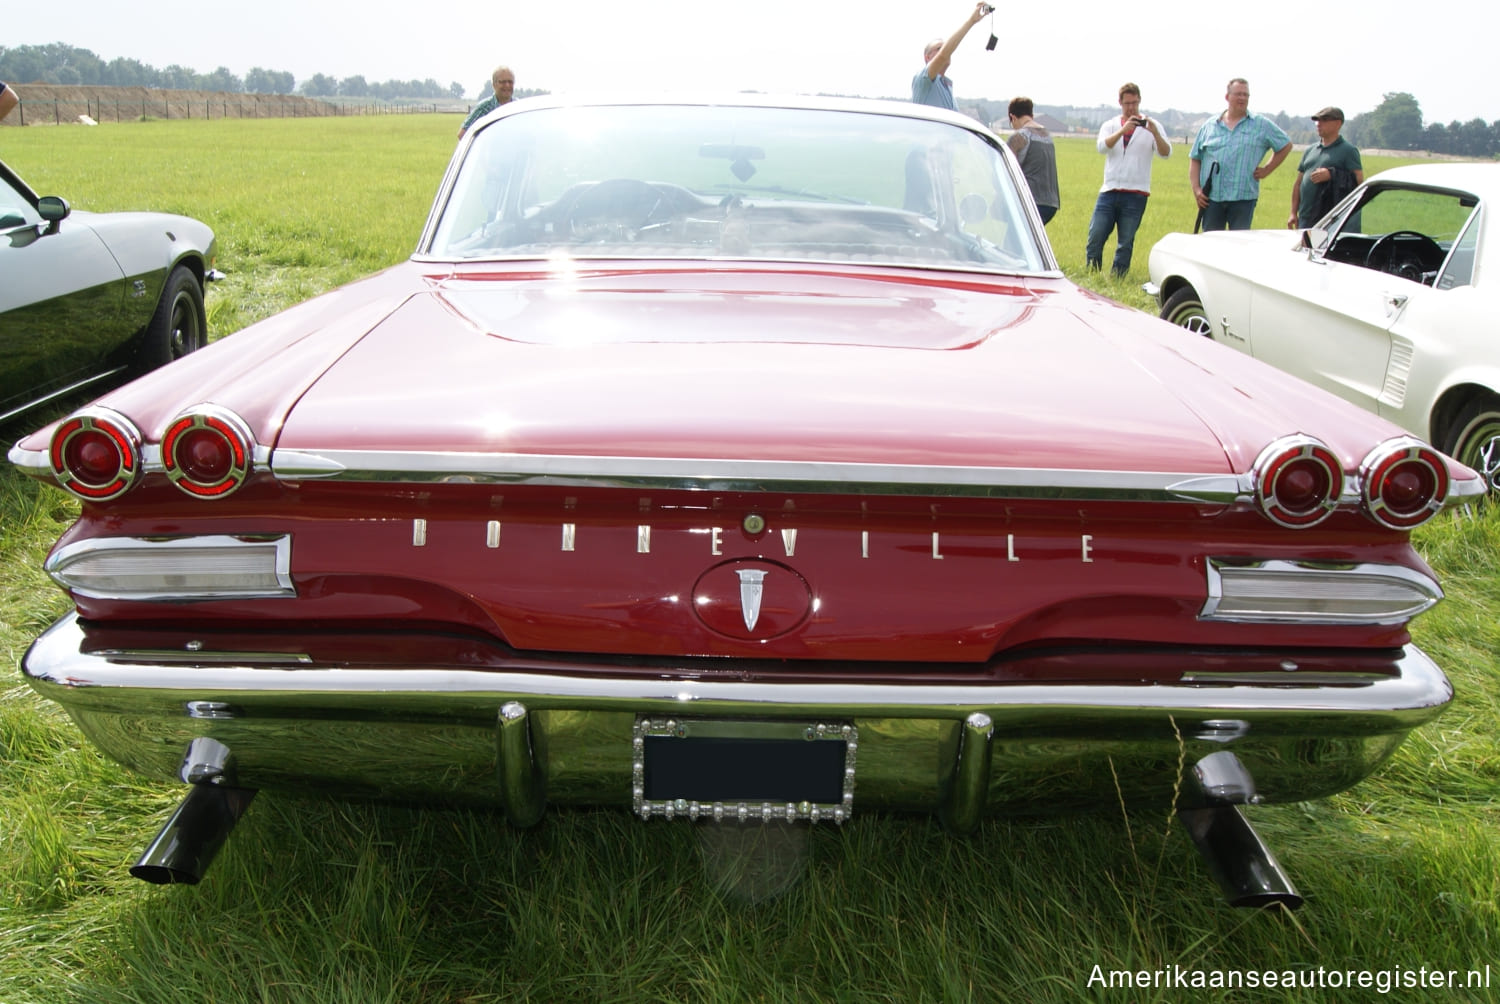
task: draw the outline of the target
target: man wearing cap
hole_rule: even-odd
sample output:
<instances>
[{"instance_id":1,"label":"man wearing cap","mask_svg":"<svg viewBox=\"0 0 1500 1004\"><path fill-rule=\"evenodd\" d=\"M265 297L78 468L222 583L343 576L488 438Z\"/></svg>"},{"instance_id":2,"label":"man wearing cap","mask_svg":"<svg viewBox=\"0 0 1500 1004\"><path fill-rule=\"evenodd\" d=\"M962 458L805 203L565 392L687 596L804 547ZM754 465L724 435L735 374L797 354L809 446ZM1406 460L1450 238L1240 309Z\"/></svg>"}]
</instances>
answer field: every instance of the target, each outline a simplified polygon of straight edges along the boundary
<instances>
[{"instance_id":1,"label":"man wearing cap","mask_svg":"<svg viewBox=\"0 0 1500 1004\"><path fill-rule=\"evenodd\" d=\"M1289 229L1310 228L1346 195L1364 181L1360 152L1340 135L1345 116L1339 108L1329 105L1312 116L1320 142L1304 151L1292 191L1291 210L1287 225Z\"/></svg>"}]
</instances>

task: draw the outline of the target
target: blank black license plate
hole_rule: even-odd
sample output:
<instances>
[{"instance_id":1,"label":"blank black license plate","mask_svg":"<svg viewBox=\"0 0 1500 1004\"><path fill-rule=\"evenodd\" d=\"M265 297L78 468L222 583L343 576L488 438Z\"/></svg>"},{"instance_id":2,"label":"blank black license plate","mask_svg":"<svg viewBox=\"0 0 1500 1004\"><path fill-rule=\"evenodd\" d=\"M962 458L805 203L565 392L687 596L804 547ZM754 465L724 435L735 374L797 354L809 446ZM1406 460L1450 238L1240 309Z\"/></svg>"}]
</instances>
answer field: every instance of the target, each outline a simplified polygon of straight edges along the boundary
<instances>
[{"instance_id":1,"label":"blank black license plate","mask_svg":"<svg viewBox=\"0 0 1500 1004\"><path fill-rule=\"evenodd\" d=\"M844 822L852 810L858 732L851 723L723 720L637 716L633 738L633 803L639 815L749 821L799 820Z\"/></svg>"}]
</instances>

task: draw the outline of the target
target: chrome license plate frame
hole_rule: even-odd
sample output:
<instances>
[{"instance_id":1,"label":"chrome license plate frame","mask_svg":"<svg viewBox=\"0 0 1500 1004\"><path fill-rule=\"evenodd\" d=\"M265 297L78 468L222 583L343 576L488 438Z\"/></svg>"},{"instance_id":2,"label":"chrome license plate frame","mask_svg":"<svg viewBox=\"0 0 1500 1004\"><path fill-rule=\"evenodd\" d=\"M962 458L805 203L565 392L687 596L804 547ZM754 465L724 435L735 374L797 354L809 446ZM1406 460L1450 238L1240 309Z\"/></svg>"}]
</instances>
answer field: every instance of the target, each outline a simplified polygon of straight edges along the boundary
<instances>
[{"instance_id":1,"label":"chrome license plate frame","mask_svg":"<svg viewBox=\"0 0 1500 1004\"><path fill-rule=\"evenodd\" d=\"M844 822L852 815L858 742L857 728L848 721L799 721L693 718L637 714L632 734L632 797L635 813L648 820L654 817L749 822Z\"/></svg>"}]
</instances>

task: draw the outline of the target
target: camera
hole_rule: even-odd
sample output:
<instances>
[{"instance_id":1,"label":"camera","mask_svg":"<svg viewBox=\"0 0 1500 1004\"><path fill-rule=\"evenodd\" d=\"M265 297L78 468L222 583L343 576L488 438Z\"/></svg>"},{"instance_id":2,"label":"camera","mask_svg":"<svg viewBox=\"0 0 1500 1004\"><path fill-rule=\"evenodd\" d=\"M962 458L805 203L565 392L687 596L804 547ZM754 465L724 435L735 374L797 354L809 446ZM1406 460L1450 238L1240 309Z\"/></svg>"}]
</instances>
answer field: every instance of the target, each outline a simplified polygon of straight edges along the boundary
<instances>
[{"instance_id":1,"label":"camera","mask_svg":"<svg viewBox=\"0 0 1500 1004\"><path fill-rule=\"evenodd\" d=\"M988 4L981 4L981 10L982 14L987 15L992 14L996 8L992 5Z\"/></svg>"},{"instance_id":2,"label":"camera","mask_svg":"<svg viewBox=\"0 0 1500 1004\"><path fill-rule=\"evenodd\" d=\"M1148 128L1148 119L1144 116L1137 116L1132 120L1135 127Z\"/></svg>"}]
</instances>

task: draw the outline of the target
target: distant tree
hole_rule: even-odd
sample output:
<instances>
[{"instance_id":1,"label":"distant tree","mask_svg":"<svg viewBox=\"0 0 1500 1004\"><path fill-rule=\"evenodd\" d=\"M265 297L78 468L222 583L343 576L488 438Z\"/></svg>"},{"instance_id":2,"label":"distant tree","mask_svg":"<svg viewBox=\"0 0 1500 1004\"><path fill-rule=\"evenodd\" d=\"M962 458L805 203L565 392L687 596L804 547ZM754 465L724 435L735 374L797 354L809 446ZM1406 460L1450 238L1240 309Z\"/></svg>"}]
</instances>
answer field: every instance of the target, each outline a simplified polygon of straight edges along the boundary
<instances>
[{"instance_id":1,"label":"distant tree","mask_svg":"<svg viewBox=\"0 0 1500 1004\"><path fill-rule=\"evenodd\" d=\"M1494 156L1496 150L1493 140L1494 134L1489 124L1484 119L1476 118L1458 127L1460 149L1456 151L1462 155L1481 158Z\"/></svg>"},{"instance_id":2,"label":"distant tree","mask_svg":"<svg viewBox=\"0 0 1500 1004\"><path fill-rule=\"evenodd\" d=\"M237 93L243 90L242 80L227 68L222 66L217 68L211 73L201 77L196 82L196 89Z\"/></svg>"},{"instance_id":3,"label":"distant tree","mask_svg":"<svg viewBox=\"0 0 1500 1004\"><path fill-rule=\"evenodd\" d=\"M0 52L0 79L20 83L40 81L47 66L43 50L39 46L26 45L17 47L7 48Z\"/></svg>"},{"instance_id":4,"label":"distant tree","mask_svg":"<svg viewBox=\"0 0 1500 1004\"><path fill-rule=\"evenodd\" d=\"M42 77L44 83L66 86L75 86L83 83L83 79L78 69L71 65L65 65L45 71Z\"/></svg>"},{"instance_id":5,"label":"distant tree","mask_svg":"<svg viewBox=\"0 0 1500 1004\"><path fill-rule=\"evenodd\" d=\"M158 72L134 59L116 58L104 66L103 82L111 86L156 86Z\"/></svg>"},{"instance_id":6,"label":"distant tree","mask_svg":"<svg viewBox=\"0 0 1500 1004\"><path fill-rule=\"evenodd\" d=\"M179 64L173 64L160 71L158 79L159 86L169 89L187 90L196 89L198 85L198 76L194 71Z\"/></svg>"},{"instance_id":7,"label":"distant tree","mask_svg":"<svg viewBox=\"0 0 1500 1004\"><path fill-rule=\"evenodd\" d=\"M1405 92L1385 93L1383 102L1370 113L1370 142L1377 147L1395 150L1414 150L1421 147L1423 136L1422 114L1416 98Z\"/></svg>"},{"instance_id":8,"label":"distant tree","mask_svg":"<svg viewBox=\"0 0 1500 1004\"><path fill-rule=\"evenodd\" d=\"M363 75L356 75L344 79L339 83L338 92L340 96L351 97L367 97L370 92L370 87Z\"/></svg>"},{"instance_id":9,"label":"distant tree","mask_svg":"<svg viewBox=\"0 0 1500 1004\"><path fill-rule=\"evenodd\" d=\"M338 94L339 83L334 77L319 73L304 81L300 88L303 94L313 97L330 97Z\"/></svg>"},{"instance_id":10,"label":"distant tree","mask_svg":"<svg viewBox=\"0 0 1500 1004\"><path fill-rule=\"evenodd\" d=\"M450 83L447 90L448 95L455 99L461 99L464 95L464 89L461 83L455 81Z\"/></svg>"},{"instance_id":11,"label":"distant tree","mask_svg":"<svg viewBox=\"0 0 1500 1004\"><path fill-rule=\"evenodd\" d=\"M272 72L257 66L247 71L243 83L245 93L264 94L275 93Z\"/></svg>"},{"instance_id":12,"label":"distant tree","mask_svg":"<svg viewBox=\"0 0 1500 1004\"><path fill-rule=\"evenodd\" d=\"M1423 145L1426 150L1436 153L1450 153L1450 138L1447 130L1443 124L1439 122L1429 123L1424 132Z\"/></svg>"}]
</instances>

